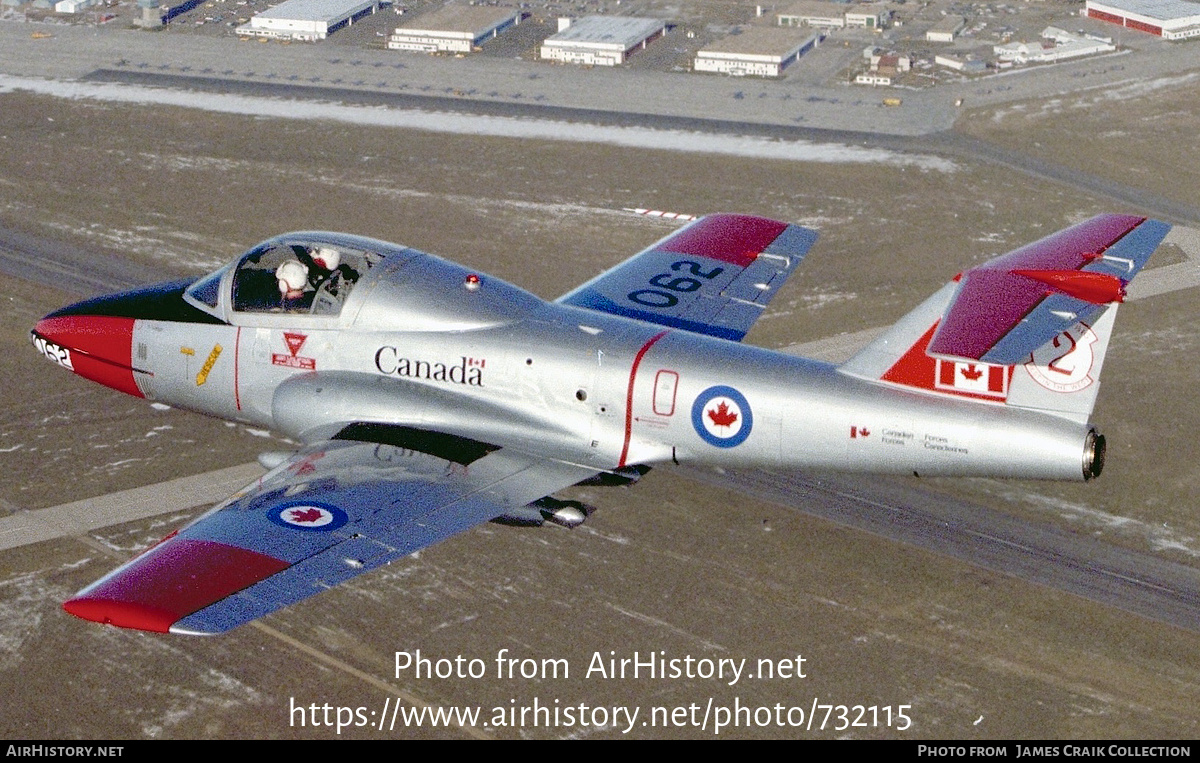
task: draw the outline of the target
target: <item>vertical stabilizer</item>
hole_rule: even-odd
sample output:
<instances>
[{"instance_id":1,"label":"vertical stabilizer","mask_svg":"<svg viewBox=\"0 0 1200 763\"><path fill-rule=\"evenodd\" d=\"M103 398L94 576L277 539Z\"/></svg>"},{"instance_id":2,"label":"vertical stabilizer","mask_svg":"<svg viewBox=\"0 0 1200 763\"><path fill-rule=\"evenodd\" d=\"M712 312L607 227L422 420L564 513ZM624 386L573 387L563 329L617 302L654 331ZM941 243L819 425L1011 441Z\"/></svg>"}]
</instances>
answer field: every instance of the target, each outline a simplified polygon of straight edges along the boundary
<instances>
[{"instance_id":1,"label":"vertical stabilizer","mask_svg":"<svg viewBox=\"0 0 1200 763\"><path fill-rule=\"evenodd\" d=\"M1169 224L1126 215L1102 215L985 263L958 276L839 369L843 374L935 394L1036 410L1085 423L1095 405L1101 371L1119 303L1124 299L1125 288L1165 237Z\"/></svg>"}]
</instances>

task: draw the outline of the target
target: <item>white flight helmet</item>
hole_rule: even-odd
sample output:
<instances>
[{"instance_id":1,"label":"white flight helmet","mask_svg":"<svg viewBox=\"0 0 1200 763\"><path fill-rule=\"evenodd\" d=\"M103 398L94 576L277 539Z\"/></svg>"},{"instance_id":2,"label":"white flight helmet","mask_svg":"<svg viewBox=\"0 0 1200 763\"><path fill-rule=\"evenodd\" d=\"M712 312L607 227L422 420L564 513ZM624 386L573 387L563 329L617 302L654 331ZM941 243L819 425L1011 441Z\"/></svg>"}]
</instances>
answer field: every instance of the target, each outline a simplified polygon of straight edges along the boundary
<instances>
[{"instance_id":1,"label":"white flight helmet","mask_svg":"<svg viewBox=\"0 0 1200 763\"><path fill-rule=\"evenodd\" d=\"M278 266L275 274L277 278L280 293L286 295L292 292L299 292L307 285L308 269L305 265L297 260L289 260Z\"/></svg>"},{"instance_id":2,"label":"white flight helmet","mask_svg":"<svg viewBox=\"0 0 1200 763\"><path fill-rule=\"evenodd\" d=\"M319 247L312 256L315 264L327 270L336 270L340 263L340 252L336 249L328 247Z\"/></svg>"}]
</instances>

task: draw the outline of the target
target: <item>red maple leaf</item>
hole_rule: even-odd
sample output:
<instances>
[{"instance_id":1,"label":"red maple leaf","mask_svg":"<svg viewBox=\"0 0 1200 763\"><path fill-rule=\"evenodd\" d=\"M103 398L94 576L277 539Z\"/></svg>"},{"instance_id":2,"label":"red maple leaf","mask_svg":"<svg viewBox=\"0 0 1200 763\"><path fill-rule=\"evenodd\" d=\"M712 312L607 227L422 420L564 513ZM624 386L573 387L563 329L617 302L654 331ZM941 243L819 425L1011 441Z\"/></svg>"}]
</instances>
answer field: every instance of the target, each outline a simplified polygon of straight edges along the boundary
<instances>
[{"instance_id":1,"label":"red maple leaf","mask_svg":"<svg viewBox=\"0 0 1200 763\"><path fill-rule=\"evenodd\" d=\"M297 509L290 511L290 521L300 523L316 522L322 519L324 515L319 509L313 508L304 509L304 510Z\"/></svg>"},{"instance_id":2,"label":"red maple leaf","mask_svg":"<svg viewBox=\"0 0 1200 763\"><path fill-rule=\"evenodd\" d=\"M982 370L977 369L976 365L972 363L965 369L961 371L963 377L969 380L974 381L978 380L983 374Z\"/></svg>"},{"instance_id":3,"label":"red maple leaf","mask_svg":"<svg viewBox=\"0 0 1200 763\"><path fill-rule=\"evenodd\" d=\"M718 404L717 409L705 411L715 426L726 427L731 426L738 418L738 414L730 411L728 405L723 401Z\"/></svg>"}]
</instances>

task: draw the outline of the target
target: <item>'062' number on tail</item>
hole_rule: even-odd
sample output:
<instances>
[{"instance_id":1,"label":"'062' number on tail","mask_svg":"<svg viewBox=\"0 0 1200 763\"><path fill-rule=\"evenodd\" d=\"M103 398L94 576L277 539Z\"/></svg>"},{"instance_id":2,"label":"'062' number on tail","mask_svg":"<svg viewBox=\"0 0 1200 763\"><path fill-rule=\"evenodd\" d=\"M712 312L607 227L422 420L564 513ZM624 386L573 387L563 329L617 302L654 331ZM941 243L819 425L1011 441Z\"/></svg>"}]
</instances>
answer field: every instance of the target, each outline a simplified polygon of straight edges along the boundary
<instances>
[{"instance_id":1,"label":"'062' number on tail","mask_svg":"<svg viewBox=\"0 0 1200 763\"><path fill-rule=\"evenodd\" d=\"M633 291L627 295L629 300L643 306L657 308L667 308L675 306L679 300L677 294L697 291L705 282L699 279L711 280L721 274L725 268L716 267L705 272L699 263L688 261L676 261L670 267L670 272L660 273L649 279L649 283L657 288L645 288ZM680 275L680 270L685 269L691 275Z\"/></svg>"}]
</instances>

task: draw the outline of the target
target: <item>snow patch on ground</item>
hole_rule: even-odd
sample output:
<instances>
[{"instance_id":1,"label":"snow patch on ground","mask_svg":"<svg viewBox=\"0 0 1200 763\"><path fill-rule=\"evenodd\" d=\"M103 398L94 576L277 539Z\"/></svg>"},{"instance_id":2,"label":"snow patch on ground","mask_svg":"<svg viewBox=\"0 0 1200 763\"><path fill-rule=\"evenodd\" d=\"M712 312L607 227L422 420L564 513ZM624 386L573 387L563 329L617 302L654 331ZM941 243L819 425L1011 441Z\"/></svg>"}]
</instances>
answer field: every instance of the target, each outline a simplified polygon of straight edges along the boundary
<instances>
[{"instance_id":1,"label":"snow patch on ground","mask_svg":"<svg viewBox=\"0 0 1200 763\"><path fill-rule=\"evenodd\" d=\"M443 133L608 144L634 148L728 155L775 160L835 163L880 163L948 173L956 169L955 163L938 157L831 143L819 143L635 127L607 126L529 118L497 117L382 107L371 107L260 97L180 91L114 83L71 82L0 75L0 93L20 90L64 98L201 109L206 111L272 118L312 120L319 119L359 125L413 129Z\"/></svg>"},{"instance_id":2,"label":"snow patch on ground","mask_svg":"<svg viewBox=\"0 0 1200 763\"><path fill-rule=\"evenodd\" d=\"M4 623L0 631L0 671L15 668L22 662L26 644L37 636L42 619L42 611L46 600L63 600L68 593L64 590L59 590L45 582L45 570L12 576L0 582L0 622Z\"/></svg>"},{"instance_id":3,"label":"snow patch on ground","mask_svg":"<svg viewBox=\"0 0 1200 763\"><path fill-rule=\"evenodd\" d=\"M1147 523L1133 518L1111 514L1097 509L1056 498L1030 493L1005 492L1005 497L1014 500L1020 500L1045 510L1057 513L1062 519L1108 530L1118 530L1143 537L1154 550L1172 550L1181 552L1193 557L1200 557L1200 548L1196 548L1196 538L1179 534L1165 524L1160 525Z\"/></svg>"}]
</instances>

